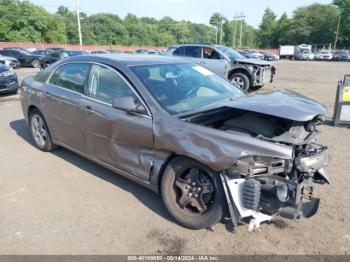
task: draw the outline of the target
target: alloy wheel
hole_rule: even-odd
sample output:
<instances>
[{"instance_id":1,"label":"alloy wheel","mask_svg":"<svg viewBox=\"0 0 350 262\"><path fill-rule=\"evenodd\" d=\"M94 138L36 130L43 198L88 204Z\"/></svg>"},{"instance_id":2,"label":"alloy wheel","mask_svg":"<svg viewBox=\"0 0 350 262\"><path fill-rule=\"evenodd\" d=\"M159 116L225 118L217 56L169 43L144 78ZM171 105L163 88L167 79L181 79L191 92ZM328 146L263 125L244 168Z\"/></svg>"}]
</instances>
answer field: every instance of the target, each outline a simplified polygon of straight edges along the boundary
<instances>
[{"instance_id":1,"label":"alloy wheel","mask_svg":"<svg viewBox=\"0 0 350 262\"><path fill-rule=\"evenodd\" d=\"M36 114L36 115L33 116L31 120L31 128L33 136L34 139L36 143L40 148L44 148L47 142L48 136L47 129L44 121L41 116L40 116Z\"/></svg>"},{"instance_id":2,"label":"alloy wheel","mask_svg":"<svg viewBox=\"0 0 350 262\"><path fill-rule=\"evenodd\" d=\"M181 175L176 177L175 186L178 190L177 191L177 203L180 207L182 209L193 214L202 214L206 212L209 208L213 201L215 191L215 187L210 177L206 174L197 168L192 168Z\"/></svg>"}]
</instances>

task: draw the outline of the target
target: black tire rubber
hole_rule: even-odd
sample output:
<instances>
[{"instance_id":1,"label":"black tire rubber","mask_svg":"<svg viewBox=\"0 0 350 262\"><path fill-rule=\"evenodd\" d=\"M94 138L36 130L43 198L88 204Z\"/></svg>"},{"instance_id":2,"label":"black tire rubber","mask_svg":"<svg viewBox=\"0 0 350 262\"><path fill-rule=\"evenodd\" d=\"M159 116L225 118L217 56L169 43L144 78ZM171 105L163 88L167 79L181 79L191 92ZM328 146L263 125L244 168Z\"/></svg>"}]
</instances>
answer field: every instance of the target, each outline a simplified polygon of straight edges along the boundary
<instances>
[{"instance_id":1,"label":"black tire rubber","mask_svg":"<svg viewBox=\"0 0 350 262\"><path fill-rule=\"evenodd\" d=\"M247 91L249 91L250 87L250 80L248 76L242 73L235 73L231 75L230 80L232 84L233 82L232 83L233 78L238 77L242 79L244 83L244 88L243 86L242 90Z\"/></svg>"},{"instance_id":2,"label":"black tire rubber","mask_svg":"<svg viewBox=\"0 0 350 262\"><path fill-rule=\"evenodd\" d=\"M30 112L29 121L29 126L31 133L33 141L36 147L42 151L46 152L50 152L58 148L58 146L52 142L51 135L47 125L46 121L44 117L40 111L36 109L34 109ZM39 115L42 119L45 125L47 133L47 138L46 143L44 147L39 146L34 138L31 125L32 120L35 115Z\"/></svg>"},{"instance_id":3,"label":"black tire rubber","mask_svg":"<svg viewBox=\"0 0 350 262\"><path fill-rule=\"evenodd\" d=\"M34 59L31 63L32 67L35 68L40 68L41 66L41 61L37 59Z\"/></svg>"},{"instance_id":4,"label":"black tire rubber","mask_svg":"<svg viewBox=\"0 0 350 262\"><path fill-rule=\"evenodd\" d=\"M161 181L160 190L163 201L168 211L175 220L181 225L187 228L194 229L198 229L209 228L218 223L222 219L226 209L225 198L219 175L207 167L193 160L183 157L176 157L169 163L164 172ZM215 191L213 203L209 206L207 211L202 214L191 215L183 210L176 201L174 185L176 176L185 170L193 167L205 172L209 176L213 183L215 188Z\"/></svg>"}]
</instances>

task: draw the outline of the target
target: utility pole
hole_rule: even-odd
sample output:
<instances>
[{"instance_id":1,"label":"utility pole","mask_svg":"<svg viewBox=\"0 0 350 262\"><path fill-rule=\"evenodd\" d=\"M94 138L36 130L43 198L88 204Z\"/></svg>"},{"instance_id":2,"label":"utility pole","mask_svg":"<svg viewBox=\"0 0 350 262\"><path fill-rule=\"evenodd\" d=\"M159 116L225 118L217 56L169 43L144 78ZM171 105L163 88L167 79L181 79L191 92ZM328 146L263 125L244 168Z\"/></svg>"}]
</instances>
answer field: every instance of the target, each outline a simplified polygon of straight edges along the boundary
<instances>
[{"instance_id":1,"label":"utility pole","mask_svg":"<svg viewBox=\"0 0 350 262\"><path fill-rule=\"evenodd\" d=\"M338 22L337 27L335 39L334 46L334 50L336 50L337 46L338 37L340 24L341 18L341 14L339 14Z\"/></svg>"},{"instance_id":2,"label":"utility pole","mask_svg":"<svg viewBox=\"0 0 350 262\"><path fill-rule=\"evenodd\" d=\"M243 28L243 22L245 17L243 12L241 12L240 18L241 16L241 21L240 36L240 49L242 46L242 42Z\"/></svg>"},{"instance_id":3,"label":"utility pole","mask_svg":"<svg viewBox=\"0 0 350 262\"><path fill-rule=\"evenodd\" d=\"M220 46L222 44L223 34L223 15L221 15L220 24Z\"/></svg>"},{"instance_id":4,"label":"utility pole","mask_svg":"<svg viewBox=\"0 0 350 262\"><path fill-rule=\"evenodd\" d=\"M237 25L239 21L241 22L240 29L240 34L239 47L242 47L242 43L243 29L243 24L245 16L243 12L242 11L240 15L237 14L237 12L233 18L234 23L235 21L234 42L233 46L236 47L237 31Z\"/></svg>"},{"instance_id":5,"label":"utility pole","mask_svg":"<svg viewBox=\"0 0 350 262\"><path fill-rule=\"evenodd\" d=\"M82 42L82 35L81 28L80 13L80 0L76 0L76 11L77 19L78 27L79 39L79 43L81 47L83 43Z\"/></svg>"},{"instance_id":6,"label":"utility pole","mask_svg":"<svg viewBox=\"0 0 350 262\"><path fill-rule=\"evenodd\" d=\"M236 20L239 15L236 11L234 18L233 16L233 20L234 24L233 41L233 48L236 48L237 38L237 22Z\"/></svg>"}]
</instances>

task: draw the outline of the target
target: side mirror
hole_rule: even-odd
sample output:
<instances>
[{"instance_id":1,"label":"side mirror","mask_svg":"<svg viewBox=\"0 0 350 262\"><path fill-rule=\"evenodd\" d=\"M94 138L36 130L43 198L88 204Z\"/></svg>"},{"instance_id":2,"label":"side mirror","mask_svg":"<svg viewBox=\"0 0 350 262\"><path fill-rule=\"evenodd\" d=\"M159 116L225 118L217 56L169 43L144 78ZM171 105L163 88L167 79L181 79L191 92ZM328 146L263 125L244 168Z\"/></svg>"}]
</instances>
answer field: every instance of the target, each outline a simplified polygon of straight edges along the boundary
<instances>
[{"instance_id":1,"label":"side mirror","mask_svg":"<svg viewBox=\"0 0 350 262\"><path fill-rule=\"evenodd\" d=\"M130 96L127 96L123 97L118 97L112 100L112 107L118 109L123 110L130 113L135 113L144 114L147 112L145 108L142 103L139 102L137 98Z\"/></svg>"}]
</instances>

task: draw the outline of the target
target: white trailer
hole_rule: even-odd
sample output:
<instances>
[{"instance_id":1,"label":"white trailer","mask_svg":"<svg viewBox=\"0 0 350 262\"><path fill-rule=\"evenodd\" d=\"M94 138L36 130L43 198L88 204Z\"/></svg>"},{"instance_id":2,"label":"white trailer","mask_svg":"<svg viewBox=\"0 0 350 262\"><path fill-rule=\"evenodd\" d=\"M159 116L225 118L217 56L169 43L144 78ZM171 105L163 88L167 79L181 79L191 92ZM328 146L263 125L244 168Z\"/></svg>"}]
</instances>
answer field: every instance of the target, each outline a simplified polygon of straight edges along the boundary
<instances>
[{"instance_id":1,"label":"white trailer","mask_svg":"<svg viewBox=\"0 0 350 262\"><path fill-rule=\"evenodd\" d=\"M294 58L295 50L295 46L291 45L281 45L279 51L280 60L281 59L292 59Z\"/></svg>"}]
</instances>

